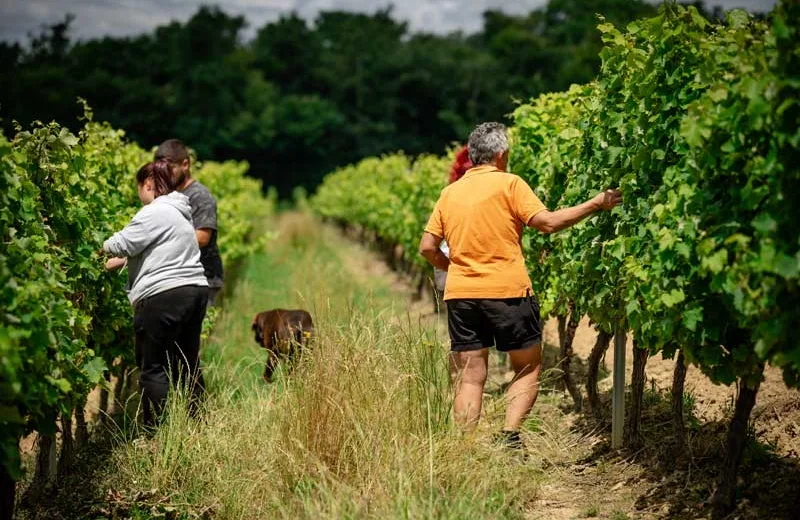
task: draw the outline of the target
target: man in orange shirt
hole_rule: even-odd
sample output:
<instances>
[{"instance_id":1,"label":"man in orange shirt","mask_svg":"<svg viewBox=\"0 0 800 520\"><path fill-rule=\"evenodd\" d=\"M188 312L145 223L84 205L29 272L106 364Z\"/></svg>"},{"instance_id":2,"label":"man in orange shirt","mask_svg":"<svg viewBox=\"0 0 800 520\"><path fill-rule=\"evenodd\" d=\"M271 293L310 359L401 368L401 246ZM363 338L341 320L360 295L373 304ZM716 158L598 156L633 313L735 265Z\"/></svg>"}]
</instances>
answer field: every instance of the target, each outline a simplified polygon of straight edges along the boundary
<instances>
[{"instance_id":1,"label":"man in orange shirt","mask_svg":"<svg viewBox=\"0 0 800 520\"><path fill-rule=\"evenodd\" d=\"M469 157L474 166L459 181L446 187L437 202L420 242L420 252L434 267L448 272L444 298L447 305L452 367L457 373L454 413L456 422L467 428L475 427L480 416L483 392L488 370L488 350L492 345L508 353L515 376L507 394L508 400L505 423L501 438L511 447L522 447L518 431L536 400L541 363L541 345L542 337L538 304L534 298L521 247L522 230L525 225L549 234L570 227L596 211L611 209L622 201L619 190L606 190L583 204L555 211L548 211L529 186L518 176L505 172L508 159L508 142L504 126L499 123L484 123L473 129L468 142ZM438 247L443 238L450 246L450 257L445 256Z\"/></svg>"}]
</instances>

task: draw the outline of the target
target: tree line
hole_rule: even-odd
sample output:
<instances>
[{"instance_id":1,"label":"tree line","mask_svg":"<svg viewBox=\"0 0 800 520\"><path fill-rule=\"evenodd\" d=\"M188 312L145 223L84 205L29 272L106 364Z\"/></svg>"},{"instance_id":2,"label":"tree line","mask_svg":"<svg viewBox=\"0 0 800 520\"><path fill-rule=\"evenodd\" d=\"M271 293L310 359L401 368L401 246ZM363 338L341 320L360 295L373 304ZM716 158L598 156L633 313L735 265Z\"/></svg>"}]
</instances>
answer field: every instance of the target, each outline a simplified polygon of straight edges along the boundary
<instances>
[{"instance_id":1,"label":"tree line","mask_svg":"<svg viewBox=\"0 0 800 520\"><path fill-rule=\"evenodd\" d=\"M82 22L71 16L32 35L26 45L0 41L0 68L8 80L0 82L0 117L5 135L14 135L14 120L25 126L35 120L63 122L77 129L83 108L75 100L82 96L94 109L97 118L125 130L130 138L148 148L168 137L180 137L205 158L248 160L252 174L286 195L298 184L313 189L327 172L365 157L403 149L408 153L440 153L450 142L463 140L472 126L481 120L501 120L513 110L516 101L590 81L599 71L601 43L597 13L618 26L654 13L656 7L641 0L551 0L547 5L520 17L496 11L484 12L482 31L469 35L458 32L443 35L411 33L406 23L393 19L391 6L369 14L335 11L321 12L312 23L290 13L260 28L252 41L243 41L246 18L230 15L217 7L202 7L187 21L166 24L145 35L77 41L71 35L74 25ZM703 11L709 16L720 15L715 11Z\"/></svg>"}]
</instances>

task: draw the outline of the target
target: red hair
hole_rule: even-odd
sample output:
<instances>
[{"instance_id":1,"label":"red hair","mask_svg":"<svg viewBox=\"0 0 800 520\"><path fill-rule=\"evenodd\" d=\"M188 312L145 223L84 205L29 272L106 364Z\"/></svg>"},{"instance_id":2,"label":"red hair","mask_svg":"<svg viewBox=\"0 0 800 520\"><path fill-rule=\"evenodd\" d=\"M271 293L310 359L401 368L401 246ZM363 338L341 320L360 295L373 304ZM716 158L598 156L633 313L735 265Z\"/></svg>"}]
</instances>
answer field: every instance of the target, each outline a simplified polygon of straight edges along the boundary
<instances>
[{"instance_id":1,"label":"red hair","mask_svg":"<svg viewBox=\"0 0 800 520\"><path fill-rule=\"evenodd\" d=\"M450 171L449 179L449 183L452 183L460 179L473 165L469 158L468 147L464 146L457 154Z\"/></svg>"}]
</instances>

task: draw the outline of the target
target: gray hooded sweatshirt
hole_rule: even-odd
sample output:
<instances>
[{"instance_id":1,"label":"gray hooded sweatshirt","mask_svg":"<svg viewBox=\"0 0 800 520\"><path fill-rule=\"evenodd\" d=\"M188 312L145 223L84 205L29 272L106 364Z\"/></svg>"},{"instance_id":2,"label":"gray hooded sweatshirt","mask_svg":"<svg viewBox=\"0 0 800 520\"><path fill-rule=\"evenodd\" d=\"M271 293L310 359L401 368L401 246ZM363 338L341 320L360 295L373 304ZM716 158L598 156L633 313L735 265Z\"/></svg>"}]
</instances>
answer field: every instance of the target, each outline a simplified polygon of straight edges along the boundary
<instances>
[{"instance_id":1,"label":"gray hooded sweatshirt","mask_svg":"<svg viewBox=\"0 0 800 520\"><path fill-rule=\"evenodd\" d=\"M157 198L137 212L129 224L106 241L103 246L104 250L115 257L128 257L128 282L126 288L129 300L134 304L141 299L181 286L208 286L200 258L200 253L192 221L189 200L185 195L176 191Z\"/></svg>"}]
</instances>

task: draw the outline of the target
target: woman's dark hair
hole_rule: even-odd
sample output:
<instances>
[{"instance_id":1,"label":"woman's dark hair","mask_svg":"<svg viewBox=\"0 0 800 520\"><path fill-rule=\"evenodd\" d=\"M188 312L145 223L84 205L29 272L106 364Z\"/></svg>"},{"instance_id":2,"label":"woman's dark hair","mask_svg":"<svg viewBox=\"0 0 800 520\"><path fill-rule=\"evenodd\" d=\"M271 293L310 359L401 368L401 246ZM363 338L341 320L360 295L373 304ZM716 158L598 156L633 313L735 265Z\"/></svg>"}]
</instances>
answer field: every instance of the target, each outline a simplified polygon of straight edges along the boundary
<instances>
[{"instance_id":1,"label":"woman's dark hair","mask_svg":"<svg viewBox=\"0 0 800 520\"><path fill-rule=\"evenodd\" d=\"M165 195L175 190L176 186L169 163L166 159L160 159L146 164L139 169L136 176L137 184L143 185L146 179L151 178L153 182L155 197Z\"/></svg>"}]
</instances>

